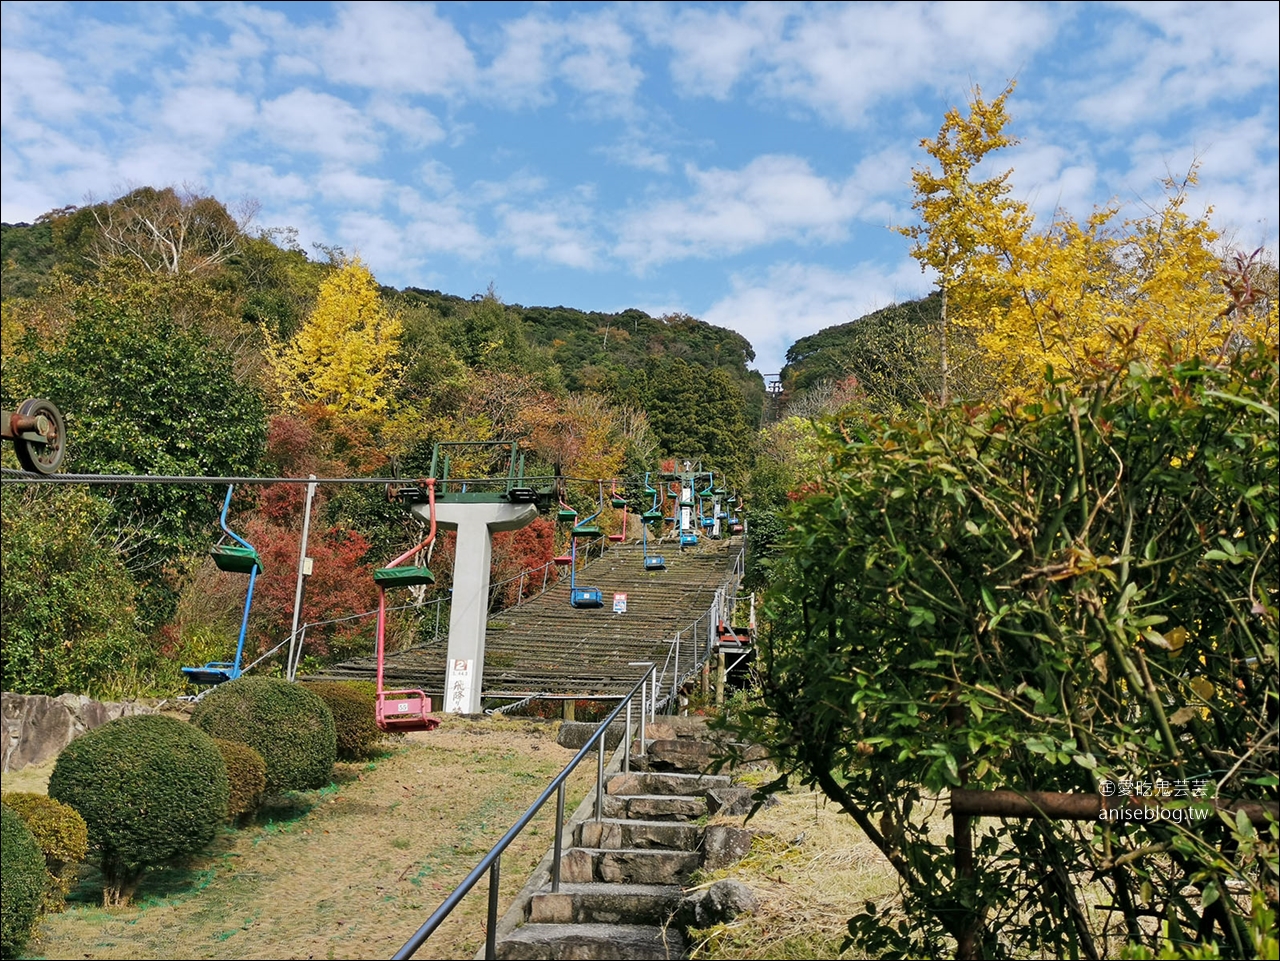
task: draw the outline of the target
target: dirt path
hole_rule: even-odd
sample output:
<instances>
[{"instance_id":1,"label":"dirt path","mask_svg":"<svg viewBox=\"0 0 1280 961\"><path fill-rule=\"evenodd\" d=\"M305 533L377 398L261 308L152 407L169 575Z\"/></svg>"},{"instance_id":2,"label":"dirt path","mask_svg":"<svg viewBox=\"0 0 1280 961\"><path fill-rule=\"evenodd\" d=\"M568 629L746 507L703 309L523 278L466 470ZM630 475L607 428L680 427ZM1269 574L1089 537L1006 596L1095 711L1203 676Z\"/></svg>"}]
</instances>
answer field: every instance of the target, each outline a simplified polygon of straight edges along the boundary
<instances>
[{"instance_id":1,"label":"dirt path","mask_svg":"<svg viewBox=\"0 0 1280 961\"><path fill-rule=\"evenodd\" d=\"M296 807L273 809L248 828L226 832L210 853L185 869L154 873L140 888L134 906L105 912L92 875L78 888L66 913L46 918L27 956L45 958L389 958L472 868L574 753L555 744L556 724L518 719L474 721L454 718L430 734L413 734L392 746L389 754L367 765L340 765L336 786L299 796ZM483 880L421 950L421 957L470 959L482 942L487 885ZM553 835L554 802L550 804L503 858L502 911L549 846ZM575 807L594 777L594 764L581 765L568 800Z\"/></svg>"}]
</instances>

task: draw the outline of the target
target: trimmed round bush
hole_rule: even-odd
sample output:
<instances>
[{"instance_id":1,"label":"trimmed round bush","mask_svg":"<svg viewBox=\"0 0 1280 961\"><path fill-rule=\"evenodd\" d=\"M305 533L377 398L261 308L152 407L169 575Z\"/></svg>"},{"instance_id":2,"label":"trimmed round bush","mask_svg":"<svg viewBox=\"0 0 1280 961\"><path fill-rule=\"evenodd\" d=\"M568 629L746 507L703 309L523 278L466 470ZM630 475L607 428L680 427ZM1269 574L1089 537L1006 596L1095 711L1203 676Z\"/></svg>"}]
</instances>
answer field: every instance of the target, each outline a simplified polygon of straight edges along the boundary
<instances>
[{"instance_id":1,"label":"trimmed round bush","mask_svg":"<svg viewBox=\"0 0 1280 961\"><path fill-rule=\"evenodd\" d=\"M358 761L369 757L383 735L376 722L376 687L368 682L309 682L304 685L319 696L329 708L334 718L337 742L337 759L345 761Z\"/></svg>"},{"instance_id":2,"label":"trimmed round bush","mask_svg":"<svg viewBox=\"0 0 1280 961\"><path fill-rule=\"evenodd\" d=\"M214 741L222 755L227 771L230 787L228 810L228 819L234 822L256 811L261 804L266 788L266 762L257 750L240 742L215 737Z\"/></svg>"},{"instance_id":3,"label":"trimmed round bush","mask_svg":"<svg viewBox=\"0 0 1280 961\"><path fill-rule=\"evenodd\" d=\"M85 860L88 850L87 827L83 817L70 806L43 795L23 791L3 794L3 803L19 815L32 833L43 854L49 876L49 885L42 907L43 913L58 913L64 909L66 897L76 876L76 866Z\"/></svg>"},{"instance_id":4,"label":"trimmed round bush","mask_svg":"<svg viewBox=\"0 0 1280 961\"><path fill-rule=\"evenodd\" d=\"M6 805L0 808L0 845L2 849L2 862L0 866L0 957L9 958L18 956L33 932L38 919L40 906L47 887L48 877L44 857L35 838L20 816Z\"/></svg>"},{"instance_id":5,"label":"trimmed round bush","mask_svg":"<svg viewBox=\"0 0 1280 961\"><path fill-rule=\"evenodd\" d=\"M211 737L190 724L157 714L120 717L73 740L60 754L49 781L49 796L75 808L86 821L90 851L99 859L105 882L104 904L126 904L146 870L188 857L208 846L226 815L230 787L223 759Z\"/></svg>"},{"instance_id":6,"label":"trimmed round bush","mask_svg":"<svg viewBox=\"0 0 1280 961\"><path fill-rule=\"evenodd\" d=\"M257 750L266 763L266 794L273 795L293 790L307 790L323 786L329 782L336 757L336 734L333 715L319 696L301 685L275 678L242 677L218 687L200 701L192 715L192 722L211 735L239 742Z\"/></svg>"}]
</instances>

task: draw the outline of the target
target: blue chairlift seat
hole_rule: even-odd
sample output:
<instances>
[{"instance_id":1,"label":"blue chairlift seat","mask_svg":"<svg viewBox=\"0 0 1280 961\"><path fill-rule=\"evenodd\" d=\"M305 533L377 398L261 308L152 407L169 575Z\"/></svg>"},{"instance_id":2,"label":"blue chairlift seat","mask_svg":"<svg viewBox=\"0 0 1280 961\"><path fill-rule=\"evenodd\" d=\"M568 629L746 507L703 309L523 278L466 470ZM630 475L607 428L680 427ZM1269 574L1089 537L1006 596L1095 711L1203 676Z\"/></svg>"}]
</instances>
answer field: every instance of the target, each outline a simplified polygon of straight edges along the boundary
<instances>
[{"instance_id":1,"label":"blue chairlift seat","mask_svg":"<svg viewBox=\"0 0 1280 961\"><path fill-rule=\"evenodd\" d=\"M698 539L697 534L691 531L681 532L680 539L680 547L690 546L694 546L698 544Z\"/></svg>"},{"instance_id":2,"label":"blue chairlift seat","mask_svg":"<svg viewBox=\"0 0 1280 961\"><path fill-rule=\"evenodd\" d=\"M703 528L709 529L714 527L715 522L714 518L710 517L703 517L701 523Z\"/></svg>"},{"instance_id":3,"label":"blue chairlift seat","mask_svg":"<svg viewBox=\"0 0 1280 961\"><path fill-rule=\"evenodd\" d=\"M602 592L596 588L575 588L571 589L570 603L572 607L580 609L593 609L603 607L603 599Z\"/></svg>"},{"instance_id":4,"label":"blue chairlift seat","mask_svg":"<svg viewBox=\"0 0 1280 961\"><path fill-rule=\"evenodd\" d=\"M647 571L661 571L666 569L665 561L664 557L657 555L651 555L644 558L644 569Z\"/></svg>"},{"instance_id":5,"label":"blue chairlift seat","mask_svg":"<svg viewBox=\"0 0 1280 961\"><path fill-rule=\"evenodd\" d=\"M236 664L228 662L211 662L199 667L183 667L182 671L189 681L197 685L208 686L218 685L237 678L240 674L240 670Z\"/></svg>"},{"instance_id":6,"label":"blue chairlift seat","mask_svg":"<svg viewBox=\"0 0 1280 961\"><path fill-rule=\"evenodd\" d=\"M249 618L257 575L262 572L261 558L251 544L232 532L226 523L226 519L235 485L229 485L219 521L222 531L235 541L231 544L217 544L210 551L217 567L223 571L250 575L234 661L230 662L209 662L201 666L181 668L184 675L194 684L208 686L221 684L238 678L242 672L242 660Z\"/></svg>"}]
</instances>

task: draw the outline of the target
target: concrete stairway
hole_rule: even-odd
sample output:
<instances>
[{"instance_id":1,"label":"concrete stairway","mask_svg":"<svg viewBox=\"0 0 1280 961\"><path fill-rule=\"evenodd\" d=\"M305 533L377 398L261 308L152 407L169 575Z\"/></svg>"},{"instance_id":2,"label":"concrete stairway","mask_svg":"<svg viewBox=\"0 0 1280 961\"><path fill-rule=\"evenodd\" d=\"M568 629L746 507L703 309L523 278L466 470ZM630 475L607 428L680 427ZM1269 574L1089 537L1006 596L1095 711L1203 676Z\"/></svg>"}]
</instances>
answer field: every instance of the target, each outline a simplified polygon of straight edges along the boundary
<instances>
[{"instance_id":1,"label":"concrete stairway","mask_svg":"<svg viewBox=\"0 0 1280 961\"><path fill-rule=\"evenodd\" d=\"M601 820L592 817L572 825L572 845L562 853L560 890L552 894L549 882L541 884L523 908L524 923L503 935L499 927L498 959L668 959L685 958L687 950L682 931L669 923L682 897L684 884L703 865L709 794L730 788L729 776L701 774L711 749L709 743L670 738L647 742L645 756L632 752L633 770L608 777ZM696 770L642 770L649 767L692 767Z\"/></svg>"}]
</instances>

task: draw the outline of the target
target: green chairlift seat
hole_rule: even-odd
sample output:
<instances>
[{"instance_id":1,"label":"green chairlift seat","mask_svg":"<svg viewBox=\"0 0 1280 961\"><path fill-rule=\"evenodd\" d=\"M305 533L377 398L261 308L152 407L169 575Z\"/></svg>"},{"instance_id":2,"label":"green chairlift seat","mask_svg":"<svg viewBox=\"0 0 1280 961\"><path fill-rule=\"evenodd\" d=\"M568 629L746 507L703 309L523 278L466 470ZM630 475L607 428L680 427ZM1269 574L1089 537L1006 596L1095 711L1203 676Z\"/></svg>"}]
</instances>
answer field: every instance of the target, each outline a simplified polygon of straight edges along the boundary
<instances>
[{"instance_id":1,"label":"green chairlift seat","mask_svg":"<svg viewBox=\"0 0 1280 961\"><path fill-rule=\"evenodd\" d=\"M557 513L557 521L563 523L570 523L576 520L578 513L574 509L560 509Z\"/></svg>"},{"instance_id":2,"label":"green chairlift seat","mask_svg":"<svg viewBox=\"0 0 1280 961\"><path fill-rule=\"evenodd\" d=\"M665 516L660 510L651 510L644 512L641 516L642 522L646 524L660 523L664 520Z\"/></svg>"},{"instance_id":3,"label":"green chairlift seat","mask_svg":"<svg viewBox=\"0 0 1280 961\"><path fill-rule=\"evenodd\" d=\"M625 508L628 503L625 498L617 497L613 497L610 501L612 507L616 509Z\"/></svg>"},{"instance_id":4,"label":"green chairlift seat","mask_svg":"<svg viewBox=\"0 0 1280 961\"><path fill-rule=\"evenodd\" d=\"M601 528L597 525L584 524L571 529L570 533L572 537L576 538L583 537L599 537L602 533Z\"/></svg>"},{"instance_id":5,"label":"green chairlift seat","mask_svg":"<svg viewBox=\"0 0 1280 961\"><path fill-rule=\"evenodd\" d=\"M407 587L417 586L434 583L435 579L433 573L425 566L406 566L380 568L374 571L374 577L375 583L384 588Z\"/></svg>"},{"instance_id":6,"label":"green chairlift seat","mask_svg":"<svg viewBox=\"0 0 1280 961\"><path fill-rule=\"evenodd\" d=\"M222 571L235 573L250 574L256 566L259 572L263 570L260 558L256 550L237 545L217 545L210 550L216 566Z\"/></svg>"}]
</instances>

